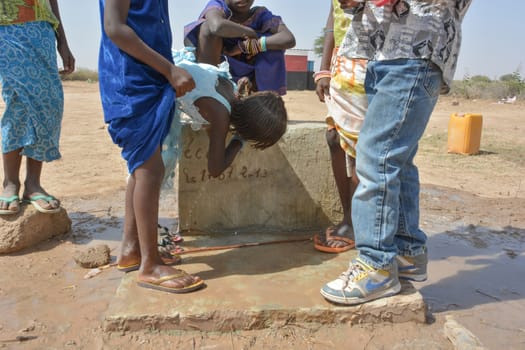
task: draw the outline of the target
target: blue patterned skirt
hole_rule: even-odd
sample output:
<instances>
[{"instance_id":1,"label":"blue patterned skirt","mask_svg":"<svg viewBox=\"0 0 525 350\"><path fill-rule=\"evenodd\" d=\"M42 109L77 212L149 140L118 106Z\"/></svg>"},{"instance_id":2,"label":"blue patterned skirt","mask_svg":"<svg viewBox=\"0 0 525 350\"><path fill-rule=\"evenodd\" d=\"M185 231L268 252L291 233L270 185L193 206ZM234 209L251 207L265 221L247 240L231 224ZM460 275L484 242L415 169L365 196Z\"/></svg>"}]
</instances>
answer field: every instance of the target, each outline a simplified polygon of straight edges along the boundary
<instances>
[{"instance_id":1,"label":"blue patterned skirt","mask_svg":"<svg viewBox=\"0 0 525 350\"><path fill-rule=\"evenodd\" d=\"M2 95L6 105L5 111L1 120L2 153L7 153L21 148L22 155L40 161L51 161L60 158L59 143L64 100L62 86L58 72L57 61L55 32L50 24L46 22L29 22L24 24L8 25L0 25L0 79L2 86Z\"/></svg>"}]
</instances>

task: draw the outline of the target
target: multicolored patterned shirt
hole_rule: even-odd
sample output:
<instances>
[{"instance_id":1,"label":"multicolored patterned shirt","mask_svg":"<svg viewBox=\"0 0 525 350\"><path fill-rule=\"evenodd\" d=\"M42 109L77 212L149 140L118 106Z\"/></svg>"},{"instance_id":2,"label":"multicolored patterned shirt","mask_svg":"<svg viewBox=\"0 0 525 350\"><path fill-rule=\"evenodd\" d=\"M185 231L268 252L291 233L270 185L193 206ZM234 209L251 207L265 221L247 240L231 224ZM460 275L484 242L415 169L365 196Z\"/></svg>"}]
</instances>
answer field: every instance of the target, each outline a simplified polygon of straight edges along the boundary
<instances>
[{"instance_id":1,"label":"multicolored patterned shirt","mask_svg":"<svg viewBox=\"0 0 525 350\"><path fill-rule=\"evenodd\" d=\"M0 25L18 24L37 21L45 21L51 23L55 29L58 27L59 22L53 13L50 5L49 0L0 0Z\"/></svg>"},{"instance_id":2,"label":"multicolored patterned shirt","mask_svg":"<svg viewBox=\"0 0 525 350\"><path fill-rule=\"evenodd\" d=\"M456 69L461 40L461 24L465 14L473 0L396 0L393 4L382 7L377 7L370 1L365 2L352 10L352 21L340 49L344 56L352 58L363 58L371 60L416 59L429 59L441 69L443 76L442 94L448 92Z\"/></svg>"}]
</instances>

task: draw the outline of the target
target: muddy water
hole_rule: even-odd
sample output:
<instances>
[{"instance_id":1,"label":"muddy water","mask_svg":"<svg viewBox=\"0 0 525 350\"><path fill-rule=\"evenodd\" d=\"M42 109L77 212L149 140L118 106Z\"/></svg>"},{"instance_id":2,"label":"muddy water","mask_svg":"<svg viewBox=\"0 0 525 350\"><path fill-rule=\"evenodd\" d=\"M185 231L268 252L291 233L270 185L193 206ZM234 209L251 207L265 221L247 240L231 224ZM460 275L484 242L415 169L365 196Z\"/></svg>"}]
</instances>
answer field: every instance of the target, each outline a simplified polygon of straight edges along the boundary
<instances>
[{"instance_id":1,"label":"muddy water","mask_svg":"<svg viewBox=\"0 0 525 350\"><path fill-rule=\"evenodd\" d=\"M458 215L451 222L451 216L433 211L426 212L424 228L429 236L428 245L429 251L428 280L417 285L434 317L442 317L446 315L452 315L463 325L477 336L485 346L491 349L525 349L525 229L509 226L489 226L484 223L488 217L497 213L497 208L486 208L485 217L473 218L467 215ZM444 204L459 203L463 206L476 205L476 211L481 203L468 203L464 196L444 193L437 189L427 190L426 194ZM502 211L501 216L510 214ZM471 222L481 223L476 225Z\"/></svg>"},{"instance_id":2,"label":"muddy water","mask_svg":"<svg viewBox=\"0 0 525 350\"><path fill-rule=\"evenodd\" d=\"M407 332L406 340L413 344L434 344L432 348L447 349L450 345L442 333L445 317L451 315L462 325L475 334L488 349L522 349L525 342L525 232L523 218L520 227L508 226L506 217L513 215L520 217L519 206L514 203L484 201L461 192L426 186L422 190L422 227L429 236L429 280L416 284L429 306L431 324L423 326L395 325L373 329L322 328L315 331L315 338L319 343L343 347L350 332L359 332L364 348L369 342L379 348L391 345L392 334L402 329ZM14 339L21 335L38 337L25 342L24 348L30 349L75 347L98 348L103 335L100 328L107 305L114 295L121 279L121 274L113 268L91 279L82 279L87 271L75 265L72 258L74 251L87 245L105 243L109 245L114 259L118 252L123 212L123 193L106 198L77 200L66 203L73 221L73 229L70 235L39 245L34 251L0 257L0 341ZM161 208L162 224L172 227L176 223L175 200L163 200ZM155 342L158 337L145 335L125 337L105 337L105 345L119 343ZM238 345L247 339L244 334L219 340L229 345L233 342ZM296 328L297 339L312 335L312 330ZM189 339L196 335L180 335L180 339ZM272 345L278 347L280 343L276 340ZM398 344L406 344L399 338Z\"/></svg>"}]
</instances>

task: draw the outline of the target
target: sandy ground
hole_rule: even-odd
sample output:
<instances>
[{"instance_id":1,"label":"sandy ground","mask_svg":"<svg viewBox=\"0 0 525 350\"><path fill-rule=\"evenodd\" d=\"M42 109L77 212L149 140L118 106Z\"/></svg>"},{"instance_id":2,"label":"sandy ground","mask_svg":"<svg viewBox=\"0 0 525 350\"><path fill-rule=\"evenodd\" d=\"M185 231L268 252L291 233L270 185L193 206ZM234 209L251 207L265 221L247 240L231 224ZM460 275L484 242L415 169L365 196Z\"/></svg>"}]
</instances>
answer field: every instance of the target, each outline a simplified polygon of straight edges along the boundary
<instances>
[{"instance_id":1,"label":"sandy ground","mask_svg":"<svg viewBox=\"0 0 525 350\"><path fill-rule=\"evenodd\" d=\"M443 332L446 316L451 316L476 335L487 349L525 349L525 174L524 104L503 105L487 101L457 101L450 97L441 98L421 143L417 159L422 184L421 205L421 222L429 237L429 281L417 285L429 306L428 324L389 324L374 326L286 326L280 329L220 334L200 333L154 333L150 332L109 334L102 332L101 321L121 278L117 270L110 269L91 279L83 280L86 270L76 266L72 258L75 251L109 238L113 256L117 255L123 211L123 193L127 171L117 148L112 144L103 122L97 84L65 82L66 101L61 143L63 158L44 167L43 184L48 191L61 199L73 222L72 232L18 253L0 256L0 349L130 349L141 348L246 349L250 348L309 349L351 348L360 349L452 349L453 345ZM483 132L480 155L472 156L447 154L447 125L451 113L479 113L483 115ZM291 120L322 120L326 110L312 91L292 91L285 98ZM176 223L176 207L168 200L161 210L161 221L170 227ZM0 101L0 113L4 106Z\"/></svg>"}]
</instances>

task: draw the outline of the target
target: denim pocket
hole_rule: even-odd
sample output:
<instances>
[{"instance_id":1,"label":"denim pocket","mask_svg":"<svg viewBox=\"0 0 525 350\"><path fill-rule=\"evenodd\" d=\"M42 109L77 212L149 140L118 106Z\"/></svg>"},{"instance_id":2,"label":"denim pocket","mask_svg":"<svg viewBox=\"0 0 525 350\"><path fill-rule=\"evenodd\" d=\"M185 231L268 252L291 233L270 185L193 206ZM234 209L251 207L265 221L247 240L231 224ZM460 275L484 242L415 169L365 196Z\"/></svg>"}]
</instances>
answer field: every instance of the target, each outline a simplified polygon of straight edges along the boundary
<instances>
[{"instance_id":1,"label":"denim pocket","mask_svg":"<svg viewBox=\"0 0 525 350\"><path fill-rule=\"evenodd\" d=\"M427 61L427 65L424 78L424 87L430 97L435 98L439 96L441 90L442 80L442 73L439 67L431 61Z\"/></svg>"}]
</instances>

